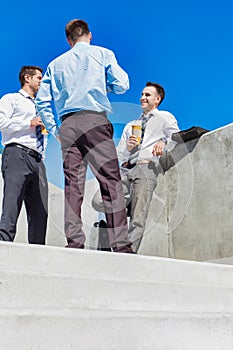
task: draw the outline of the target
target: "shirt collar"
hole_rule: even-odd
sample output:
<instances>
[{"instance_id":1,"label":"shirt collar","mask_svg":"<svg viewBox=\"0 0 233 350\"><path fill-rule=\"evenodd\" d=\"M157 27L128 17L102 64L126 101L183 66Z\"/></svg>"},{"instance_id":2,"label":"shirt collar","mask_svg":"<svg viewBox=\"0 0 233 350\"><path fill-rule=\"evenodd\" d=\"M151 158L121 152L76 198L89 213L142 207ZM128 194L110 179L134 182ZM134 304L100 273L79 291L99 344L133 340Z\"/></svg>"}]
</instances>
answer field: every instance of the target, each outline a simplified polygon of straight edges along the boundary
<instances>
[{"instance_id":1,"label":"shirt collar","mask_svg":"<svg viewBox=\"0 0 233 350\"><path fill-rule=\"evenodd\" d=\"M90 45L90 44L84 41L79 41L81 42L78 42L72 47L75 48L79 46L86 45Z\"/></svg>"},{"instance_id":2,"label":"shirt collar","mask_svg":"<svg viewBox=\"0 0 233 350\"><path fill-rule=\"evenodd\" d=\"M19 93L25 97L26 98L28 98L34 101L34 97L33 99L24 89L20 89L19 92Z\"/></svg>"},{"instance_id":3,"label":"shirt collar","mask_svg":"<svg viewBox=\"0 0 233 350\"><path fill-rule=\"evenodd\" d=\"M143 112L141 116L141 118L146 118L146 119L152 115L155 116L158 111L158 109L156 108L152 110L147 113L145 113Z\"/></svg>"},{"instance_id":4,"label":"shirt collar","mask_svg":"<svg viewBox=\"0 0 233 350\"><path fill-rule=\"evenodd\" d=\"M152 114L153 115L155 115L158 111L158 109L156 108L152 110L147 113L143 114L145 113L142 114L147 117Z\"/></svg>"}]
</instances>

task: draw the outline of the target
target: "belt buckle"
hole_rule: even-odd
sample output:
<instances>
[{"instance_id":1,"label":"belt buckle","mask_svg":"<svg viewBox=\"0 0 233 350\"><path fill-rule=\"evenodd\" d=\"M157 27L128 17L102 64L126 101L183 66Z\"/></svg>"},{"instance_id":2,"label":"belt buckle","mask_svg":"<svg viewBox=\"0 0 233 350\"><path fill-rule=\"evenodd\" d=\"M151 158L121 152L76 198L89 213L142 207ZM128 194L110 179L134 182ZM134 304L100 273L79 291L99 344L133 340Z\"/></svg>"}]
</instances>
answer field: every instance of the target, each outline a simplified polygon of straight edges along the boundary
<instances>
[{"instance_id":1,"label":"belt buckle","mask_svg":"<svg viewBox=\"0 0 233 350\"><path fill-rule=\"evenodd\" d=\"M31 149L30 150L29 148L27 153L31 156L33 157L38 161L40 161L42 157L43 156L39 153Z\"/></svg>"},{"instance_id":2,"label":"belt buckle","mask_svg":"<svg viewBox=\"0 0 233 350\"><path fill-rule=\"evenodd\" d=\"M127 161L128 162L124 162L121 166L122 167L130 170L131 169L136 166L136 163L131 164L131 163Z\"/></svg>"},{"instance_id":3,"label":"belt buckle","mask_svg":"<svg viewBox=\"0 0 233 350\"><path fill-rule=\"evenodd\" d=\"M30 156L35 157L36 156L34 151L30 149L28 149L27 152Z\"/></svg>"},{"instance_id":4,"label":"belt buckle","mask_svg":"<svg viewBox=\"0 0 233 350\"><path fill-rule=\"evenodd\" d=\"M150 164L151 161L149 160L138 160L136 164L140 165L141 164Z\"/></svg>"}]
</instances>

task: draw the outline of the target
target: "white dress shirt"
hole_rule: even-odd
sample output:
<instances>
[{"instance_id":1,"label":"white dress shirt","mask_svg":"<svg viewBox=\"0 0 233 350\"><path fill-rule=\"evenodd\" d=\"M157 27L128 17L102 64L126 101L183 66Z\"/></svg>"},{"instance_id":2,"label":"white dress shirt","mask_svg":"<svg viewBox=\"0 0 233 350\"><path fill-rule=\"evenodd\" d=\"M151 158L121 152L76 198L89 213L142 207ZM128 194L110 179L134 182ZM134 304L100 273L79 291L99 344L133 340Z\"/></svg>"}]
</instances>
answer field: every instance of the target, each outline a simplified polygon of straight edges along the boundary
<instances>
[{"instance_id":1,"label":"white dress shirt","mask_svg":"<svg viewBox=\"0 0 233 350\"><path fill-rule=\"evenodd\" d=\"M172 141L171 138L172 133L178 132L179 130L176 119L170 112L158 110L157 108L147 114L153 114L148 121L146 125L144 136L141 144L141 148L139 154L138 161L143 160L150 160L157 163L159 159L159 156L153 156L152 151L155 144L161 139L166 140L167 143L166 148L169 151L175 146L176 142ZM132 135L132 125L137 123L142 117L142 115L139 119L129 122L125 127L118 145L117 148L118 157L121 163L128 161L130 153L127 149L127 142L128 138Z\"/></svg>"},{"instance_id":2,"label":"white dress shirt","mask_svg":"<svg viewBox=\"0 0 233 350\"><path fill-rule=\"evenodd\" d=\"M0 129L2 133L2 143L4 146L8 144L13 142L21 144L29 148L33 149L37 151L37 145L36 128L30 126L32 120L36 115L36 111L34 102L31 99L28 93L25 90L21 89L16 93L10 93L3 96L0 100Z\"/></svg>"}]
</instances>

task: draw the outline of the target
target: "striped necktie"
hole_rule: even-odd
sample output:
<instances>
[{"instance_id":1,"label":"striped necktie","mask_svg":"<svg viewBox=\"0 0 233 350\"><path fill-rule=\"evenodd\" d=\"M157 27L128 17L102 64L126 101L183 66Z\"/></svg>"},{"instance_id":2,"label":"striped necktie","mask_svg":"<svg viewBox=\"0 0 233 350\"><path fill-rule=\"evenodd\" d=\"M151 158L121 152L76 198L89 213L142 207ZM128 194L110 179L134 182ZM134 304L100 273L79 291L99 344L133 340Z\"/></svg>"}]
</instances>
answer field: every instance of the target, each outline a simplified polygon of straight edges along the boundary
<instances>
[{"instance_id":1,"label":"striped necktie","mask_svg":"<svg viewBox=\"0 0 233 350\"><path fill-rule=\"evenodd\" d=\"M44 151L44 135L42 133L42 127L39 125L35 127L36 131L37 143L36 141L37 150L40 154L41 153ZM37 111L36 105L34 100L31 96L27 97L33 102L35 107L36 113L36 117L40 116L39 115Z\"/></svg>"},{"instance_id":2,"label":"striped necktie","mask_svg":"<svg viewBox=\"0 0 233 350\"><path fill-rule=\"evenodd\" d=\"M42 153L44 150L44 135L42 133L42 128L39 124L39 126L36 126L36 130L37 142L37 149L39 153Z\"/></svg>"}]
</instances>

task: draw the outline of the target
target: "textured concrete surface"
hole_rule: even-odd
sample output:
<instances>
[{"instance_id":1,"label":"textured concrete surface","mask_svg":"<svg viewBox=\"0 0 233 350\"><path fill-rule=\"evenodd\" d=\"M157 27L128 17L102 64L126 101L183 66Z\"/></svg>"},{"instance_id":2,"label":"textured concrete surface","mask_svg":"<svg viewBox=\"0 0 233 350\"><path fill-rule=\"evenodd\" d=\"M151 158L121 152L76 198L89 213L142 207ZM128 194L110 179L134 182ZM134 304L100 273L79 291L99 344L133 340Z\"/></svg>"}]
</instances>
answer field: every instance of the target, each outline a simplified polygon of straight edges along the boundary
<instances>
[{"instance_id":1,"label":"textured concrete surface","mask_svg":"<svg viewBox=\"0 0 233 350\"><path fill-rule=\"evenodd\" d=\"M172 350L233 350L233 267L222 265L134 255L52 247L30 246L26 244L0 242L0 330L0 349L15 350L62 350L66 349L85 350L115 350L133 348L137 350L147 349Z\"/></svg>"},{"instance_id":2,"label":"textured concrete surface","mask_svg":"<svg viewBox=\"0 0 233 350\"><path fill-rule=\"evenodd\" d=\"M203 135L200 139L177 145L173 152L161 161L167 169L166 174L161 173L158 177L158 184L150 208L145 235L139 252L143 254L201 261L219 259L233 256L233 163L232 155L233 151L233 123L222 128Z\"/></svg>"}]
</instances>

